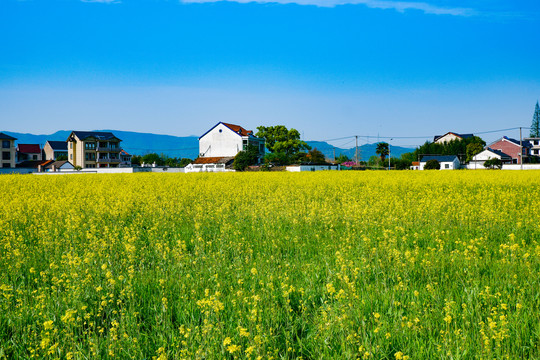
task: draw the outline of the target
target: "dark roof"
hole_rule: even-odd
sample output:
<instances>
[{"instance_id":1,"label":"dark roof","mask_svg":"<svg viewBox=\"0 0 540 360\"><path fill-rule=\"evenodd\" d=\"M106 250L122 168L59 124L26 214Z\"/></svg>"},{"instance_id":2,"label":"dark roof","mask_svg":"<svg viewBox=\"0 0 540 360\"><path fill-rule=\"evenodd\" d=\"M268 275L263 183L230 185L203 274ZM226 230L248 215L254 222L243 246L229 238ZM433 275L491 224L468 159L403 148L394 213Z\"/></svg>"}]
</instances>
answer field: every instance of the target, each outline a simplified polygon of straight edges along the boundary
<instances>
[{"instance_id":1,"label":"dark roof","mask_svg":"<svg viewBox=\"0 0 540 360\"><path fill-rule=\"evenodd\" d=\"M98 140L112 140L114 139L121 140L115 136L112 132L106 132L84 131L71 131L73 132L69 135L73 134L77 136L80 140L84 140L90 137L96 138Z\"/></svg>"},{"instance_id":2,"label":"dark roof","mask_svg":"<svg viewBox=\"0 0 540 360\"><path fill-rule=\"evenodd\" d=\"M66 141L47 141L47 142L53 150L58 151L66 151L68 150L67 143Z\"/></svg>"},{"instance_id":3,"label":"dark roof","mask_svg":"<svg viewBox=\"0 0 540 360\"><path fill-rule=\"evenodd\" d=\"M514 144L518 146L520 145L520 141L512 138L506 137L508 136L503 136L503 137L487 146L491 147L490 146L499 142L505 140ZM524 148L528 148L532 146L530 142L526 140L524 140L522 141L522 145Z\"/></svg>"},{"instance_id":4,"label":"dark roof","mask_svg":"<svg viewBox=\"0 0 540 360\"><path fill-rule=\"evenodd\" d=\"M234 160L234 157L199 157L192 163L195 164L226 164Z\"/></svg>"},{"instance_id":5,"label":"dark roof","mask_svg":"<svg viewBox=\"0 0 540 360\"><path fill-rule=\"evenodd\" d=\"M50 160L50 162L41 164L44 167L48 169L52 169L54 165L57 168L59 168L65 164L70 162L68 160L58 161L54 161Z\"/></svg>"},{"instance_id":6,"label":"dark roof","mask_svg":"<svg viewBox=\"0 0 540 360\"><path fill-rule=\"evenodd\" d=\"M18 144L17 147L17 151L21 153L32 153L36 154L37 153L41 153L41 149L39 145L37 144Z\"/></svg>"},{"instance_id":7,"label":"dark roof","mask_svg":"<svg viewBox=\"0 0 540 360\"><path fill-rule=\"evenodd\" d=\"M219 122L206 132L202 135L199 138L199 140L211 131L217 126L220 124L222 124L240 136L254 136L253 131L244 129L244 128L238 125L231 124L220 122Z\"/></svg>"},{"instance_id":8,"label":"dark roof","mask_svg":"<svg viewBox=\"0 0 540 360\"><path fill-rule=\"evenodd\" d=\"M420 162L426 162L430 160L436 160L440 162L452 162L456 159L458 159L456 155L426 155L424 156L423 156Z\"/></svg>"},{"instance_id":9,"label":"dark roof","mask_svg":"<svg viewBox=\"0 0 540 360\"><path fill-rule=\"evenodd\" d=\"M24 161L16 165L17 168L38 168L39 165L46 165L53 161L52 160L42 161L35 161L27 160L29 161Z\"/></svg>"},{"instance_id":10,"label":"dark roof","mask_svg":"<svg viewBox=\"0 0 540 360\"><path fill-rule=\"evenodd\" d=\"M503 152L499 150L493 149L487 146L485 150L487 150L497 155L501 156L501 158L507 158L511 159L512 157Z\"/></svg>"},{"instance_id":11,"label":"dark roof","mask_svg":"<svg viewBox=\"0 0 540 360\"><path fill-rule=\"evenodd\" d=\"M4 133L0 132L0 139L5 140L17 140L17 139Z\"/></svg>"},{"instance_id":12,"label":"dark roof","mask_svg":"<svg viewBox=\"0 0 540 360\"><path fill-rule=\"evenodd\" d=\"M439 139L449 134L452 134L457 136L463 139L468 138L470 138L474 136L474 134L461 134L454 132L449 132L443 135L438 135L434 137L434 142L435 142Z\"/></svg>"}]
</instances>

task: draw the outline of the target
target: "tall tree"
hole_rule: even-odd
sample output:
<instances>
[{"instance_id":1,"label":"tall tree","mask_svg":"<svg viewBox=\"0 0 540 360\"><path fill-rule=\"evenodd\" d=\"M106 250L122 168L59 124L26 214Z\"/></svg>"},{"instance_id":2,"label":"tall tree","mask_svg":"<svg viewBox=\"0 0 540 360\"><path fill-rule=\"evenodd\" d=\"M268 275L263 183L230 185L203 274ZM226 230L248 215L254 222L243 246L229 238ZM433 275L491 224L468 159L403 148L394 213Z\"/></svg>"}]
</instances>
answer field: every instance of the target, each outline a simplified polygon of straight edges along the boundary
<instances>
[{"instance_id":1,"label":"tall tree","mask_svg":"<svg viewBox=\"0 0 540 360\"><path fill-rule=\"evenodd\" d=\"M291 155L303 150L310 150L311 148L308 144L300 139L300 133L295 129L291 128L290 130L281 125L267 127L261 126L257 127L258 131L256 135L258 137L264 138L266 147L271 152L282 152Z\"/></svg>"},{"instance_id":2,"label":"tall tree","mask_svg":"<svg viewBox=\"0 0 540 360\"><path fill-rule=\"evenodd\" d=\"M535 109L531 126L530 135L530 137L540 137L540 109L538 101L537 102L535 108Z\"/></svg>"},{"instance_id":3,"label":"tall tree","mask_svg":"<svg viewBox=\"0 0 540 360\"><path fill-rule=\"evenodd\" d=\"M376 154L380 156L382 162L383 161L384 162L387 155L388 157L389 153L389 144L385 142L379 142L378 144L377 142L376 153Z\"/></svg>"}]
</instances>

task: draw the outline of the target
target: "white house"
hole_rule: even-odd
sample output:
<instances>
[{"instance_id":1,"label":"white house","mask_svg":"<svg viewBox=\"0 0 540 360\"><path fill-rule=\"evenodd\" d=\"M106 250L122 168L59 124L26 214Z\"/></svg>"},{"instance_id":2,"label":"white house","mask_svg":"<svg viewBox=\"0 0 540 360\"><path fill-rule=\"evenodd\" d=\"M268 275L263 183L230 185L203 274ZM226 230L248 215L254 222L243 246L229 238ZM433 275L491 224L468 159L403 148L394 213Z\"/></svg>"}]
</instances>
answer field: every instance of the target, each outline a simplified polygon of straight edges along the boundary
<instances>
[{"instance_id":1,"label":"white house","mask_svg":"<svg viewBox=\"0 0 540 360\"><path fill-rule=\"evenodd\" d=\"M502 161L502 163L512 163L512 157L506 154L499 150L491 149L490 147L486 147L483 151L474 156L468 167L469 169L473 169L477 168L481 169L485 168L483 166L484 162L490 159L498 159Z\"/></svg>"},{"instance_id":2,"label":"white house","mask_svg":"<svg viewBox=\"0 0 540 360\"><path fill-rule=\"evenodd\" d=\"M443 135L438 135L434 137L434 143L445 143L454 140L462 140L468 138L470 138L474 136L473 134L460 134L453 132L449 132Z\"/></svg>"},{"instance_id":3,"label":"white house","mask_svg":"<svg viewBox=\"0 0 540 360\"><path fill-rule=\"evenodd\" d=\"M426 164L428 160L436 160L439 162L441 170L452 170L460 168L460 162L457 156L453 155L427 155L422 157L423 158L420 160L419 169L423 171Z\"/></svg>"},{"instance_id":4,"label":"white house","mask_svg":"<svg viewBox=\"0 0 540 360\"><path fill-rule=\"evenodd\" d=\"M340 170L340 165L326 164L328 165L318 165L302 164L300 165L295 165L287 166L285 171L292 172L317 171L334 170Z\"/></svg>"},{"instance_id":5,"label":"white house","mask_svg":"<svg viewBox=\"0 0 540 360\"><path fill-rule=\"evenodd\" d=\"M265 143L264 139L253 136L253 131L247 130L240 126L221 122L220 122L213 127L199 138L199 157L234 157L239 152L247 149L248 145L256 146L259 151L260 157L264 156L265 150Z\"/></svg>"}]
</instances>

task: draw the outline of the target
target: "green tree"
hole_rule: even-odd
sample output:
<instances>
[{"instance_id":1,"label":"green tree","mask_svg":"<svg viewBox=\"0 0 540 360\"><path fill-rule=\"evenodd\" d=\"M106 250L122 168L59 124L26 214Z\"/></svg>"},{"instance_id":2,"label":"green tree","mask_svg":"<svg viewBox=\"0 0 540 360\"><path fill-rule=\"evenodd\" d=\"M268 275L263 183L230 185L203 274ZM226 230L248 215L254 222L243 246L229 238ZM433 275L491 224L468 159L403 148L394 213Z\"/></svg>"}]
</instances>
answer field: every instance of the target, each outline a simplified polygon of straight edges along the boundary
<instances>
[{"instance_id":1,"label":"green tree","mask_svg":"<svg viewBox=\"0 0 540 360\"><path fill-rule=\"evenodd\" d=\"M440 170L440 164L438 160L432 159L427 161L425 167L424 165L424 170Z\"/></svg>"},{"instance_id":2,"label":"green tree","mask_svg":"<svg viewBox=\"0 0 540 360\"><path fill-rule=\"evenodd\" d=\"M66 155L59 155L56 159L56 161L63 161L68 160L68 156Z\"/></svg>"},{"instance_id":3,"label":"green tree","mask_svg":"<svg viewBox=\"0 0 540 360\"><path fill-rule=\"evenodd\" d=\"M488 169L501 169L502 167L502 162L500 159L496 158L491 158L484 162L484 167Z\"/></svg>"},{"instance_id":4,"label":"green tree","mask_svg":"<svg viewBox=\"0 0 540 360\"><path fill-rule=\"evenodd\" d=\"M131 159L132 166L133 165L141 165L141 159L142 157L138 155L133 155Z\"/></svg>"},{"instance_id":5,"label":"green tree","mask_svg":"<svg viewBox=\"0 0 540 360\"><path fill-rule=\"evenodd\" d=\"M336 163L338 164L342 164L342 163L351 161L351 159L347 156L343 154L340 154L335 160Z\"/></svg>"},{"instance_id":6,"label":"green tree","mask_svg":"<svg viewBox=\"0 0 540 360\"><path fill-rule=\"evenodd\" d=\"M307 157L308 161L314 164L326 164L326 160L324 154L320 151L318 149L314 148L308 152Z\"/></svg>"},{"instance_id":7,"label":"green tree","mask_svg":"<svg viewBox=\"0 0 540 360\"><path fill-rule=\"evenodd\" d=\"M538 101L537 102L535 108L535 110L533 116L532 125L531 123L530 137L540 137L540 109Z\"/></svg>"},{"instance_id":8,"label":"green tree","mask_svg":"<svg viewBox=\"0 0 540 360\"><path fill-rule=\"evenodd\" d=\"M165 160L159 155L156 153L150 153L143 156L142 155L141 162L147 164L151 164L156 163L156 165L161 166L162 166L165 164Z\"/></svg>"},{"instance_id":9,"label":"green tree","mask_svg":"<svg viewBox=\"0 0 540 360\"><path fill-rule=\"evenodd\" d=\"M193 162L193 160L188 158L181 158L179 162L178 161L178 166L180 167L184 167L188 165Z\"/></svg>"},{"instance_id":10,"label":"green tree","mask_svg":"<svg viewBox=\"0 0 540 360\"><path fill-rule=\"evenodd\" d=\"M276 152L272 153L267 153L264 158L264 162L267 166L270 165L288 165L292 162L290 156L284 153Z\"/></svg>"},{"instance_id":11,"label":"green tree","mask_svg":"<svg viewBox=\"0 0 540 360\"><path fill-rule=\"evenodd\" d=\"M258 158L259 152L257 146L249 145L245 151L241 151L235 156L233 164L233 168L238 171L243 171L249 166L254 165L258 163Z\"/></svg>"},{"instance_id":12,"label":"green tree","mask_svg":"<svg viewBox=\"0 0 540 360\"><path fill-rule=\"evenodd\" d=\"M288 155L292 155L304 150L310 150L311 148L308 144L300 139L300 133L295 129L288 130L285 126L281 125L267 127L261 126L257 127L258 131L256 135L257 137L264 138L266 147L271 152L282 152Z\"/></svg>"},{"instance_id":13,"label":"green tree","mask_svg":"<svg viewBox=\"0 0 540 360\"><path fill-rule=\"evenodd\" d=\"M479 153L483 151L483 147L481 143L475 142L476 143L471 143L466 146L466 162L468 162L472 161L473 157Z\"/></svg>"},{"instance_id":14,"label":"green tree","mask_svg":"<svg viewBox=\"0 0 540 360\"><path fill-rule=\"evenodd\" d=\"M384 162L387 155L388 157L389 153L389 144L385 142L379 142L378 144L377 142L376 153L376 154L380 156L381 161Z\"/></svg>"}]
</instances>

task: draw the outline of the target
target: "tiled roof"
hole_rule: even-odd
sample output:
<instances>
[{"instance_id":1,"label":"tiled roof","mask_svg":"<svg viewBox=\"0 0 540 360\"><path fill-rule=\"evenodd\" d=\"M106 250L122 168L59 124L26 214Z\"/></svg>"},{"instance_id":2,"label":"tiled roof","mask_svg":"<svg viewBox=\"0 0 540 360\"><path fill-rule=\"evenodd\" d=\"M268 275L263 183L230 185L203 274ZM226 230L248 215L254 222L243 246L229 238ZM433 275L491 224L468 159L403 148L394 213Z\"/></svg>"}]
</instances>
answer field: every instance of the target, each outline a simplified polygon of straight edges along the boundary
<instances>
[{"instance_id":1,"label":"tiled roof","mask_svg":"<svg viewBox=\"0 0 540 360\"><path fill-rule=\"evenodd\" d=\"M4 133L0 132L0 139L5 140L17 140L17 139Z\"/></svg>"},{"instance_id":2,"label":"tiled roof","mask_svg":"<svg viewBox=\"0 0 540 360\"><path fill-rule=\"evenodd\" d=\"M45 163L41 164L44 167L48 169L52 169L54 165L54 167L59 168L65 164L70 162L68 160L58 161L56 161L50 160Z\"/></svg>"},{"instance_id":3,"label":"tiled roof","mask_svg":"<svg viewBox=\"0 0 540 360\"><path fill-rule=\"evenodd\" d=\"M234 157L199 157L192 163L195 164L226 164L234 159Z\"/></svg>"},{"instance_id":4,"label":"tiled roof","mask_svg":"<svg viewBox=\"0 0 540 360\"><path fill-rule=\"evenodd\" d=\"M80 140L84 140L87 138L92 137L97 139L98 140L111 140L116 139L120 140L111 132L105 132L85 131L73 131L72 134L75 134Z\"/></svg>"},{"instance_id":5,"label":"tiled roof","mask_svg":"<svg viewBox=\"0 0 540 360\"><path fill-rule=\"evenodd\" d=\"M247 130L242 127L238 125L237 125L225 123L222 124L228 127L228 128L242 136L248 136L253 134L253 131Z\"/></svg>"},{"instance_id":6,"label":"tiled roof","mask_svg":"<svg viewBox=\"0 0 540 360\"><path fill-rule=\"evenodd\" d=\"M502 138L488 145L490 147L494 144L495 144L501 141L506 141L514 144L515 145L520 146L520 141L512 138L506 137L508 136L503 136ZM522 146L525 148L533 147L529 141L525 140L522 141Z\"/></svg>"},{"instance_id":7,"label":"tiled roof","mask_svg":"<svg viewBox=\"0 0 540 360\"><path fill-rule=\"evenodd\" d=\"M39 145L37 144L18 144L17 147L17 151L21 153L41 153L41 149Z\"/></svg>"},{"instance_id":8,"label":"tiled roof","mask_svg":"<svg viewBox=\"0 0 540 360\"><path fill-rule=\"evenodd\" d=\"M443 135L438 135L434 137L434 142L435 142L439 139L449 134L452 134L461 138L461 139L470 138L474 136L473 134L461 134L453 132L449 132Z\"/></svg>"},{"instance_id":9,"label":"tiled roof","mask_svg":"<svg viewBox=\"0 0 540 360\"><path fill-rule=\"evenodd\" d=\"M126 151L122 149L120 153L120 155L129 156L130 156L132 155L126 152Z\"/></svg>"},{"instance_id":10,"label":"tiled roof","mask_svg":"<svg viewBox=\"0 0 540 360\"><path fill-rule=\"evenodd\" d=\"M38 168L39 165L46 166L44 165L51 163L49 162L53 162L53 160L41 161L37 160L39 161L26 160L28 161L24 161L16 165L17 168Z\"/></svg>"},{"instance_id":11,"label":"tiled roof","mask_svg":"<svg viewBox=\"0 0 540 360\"><path fill-rule=\"evenodd\" d=\"M493 149L488 147L485 149L501 157L502 158L509 158L511 159L512 157L503 152L499 150Z\"/></svg>"},{"instance_id":12,"label":"tiled roof","mask_svg":"<svg viewBox=\"0 0 540 360\"><path fill-rule=\"evenodd\" d=\"M53 150L60 151L66 151L68 150L67 143L68 142L62 141L47 141L47 142Z\"/></svg>"},{"instance_id":13,"label":"tiled roof","mask_svg":"<svg viewBox=\"0 0 540 360\"><path fill-rule=\"evenodd\" d=\"M455 155L427 155L423 156L420 162L426 162L430 160L436 160L440 162L453 162L458 157Z\"/></svg>"}]
</instances>

